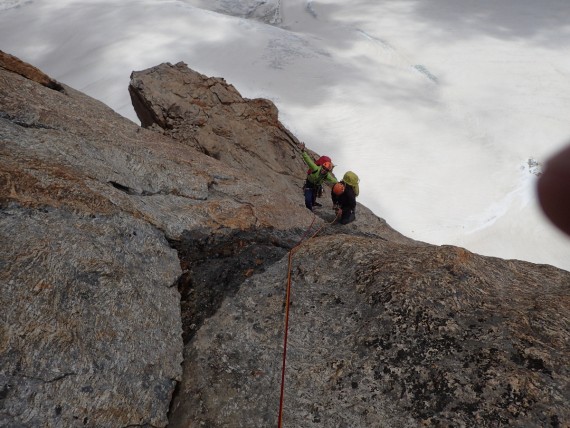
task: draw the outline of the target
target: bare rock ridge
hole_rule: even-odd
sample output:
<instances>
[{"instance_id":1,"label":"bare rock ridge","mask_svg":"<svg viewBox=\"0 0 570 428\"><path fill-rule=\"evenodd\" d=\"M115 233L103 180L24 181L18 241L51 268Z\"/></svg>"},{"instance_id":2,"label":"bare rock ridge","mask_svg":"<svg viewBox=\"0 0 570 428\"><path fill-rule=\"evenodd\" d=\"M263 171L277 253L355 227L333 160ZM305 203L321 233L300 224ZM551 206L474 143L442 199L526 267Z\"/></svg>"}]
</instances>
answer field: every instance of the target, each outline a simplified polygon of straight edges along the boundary
<instances>
[{"instance_id":1,"label":"bare rock ridge","mask_svg":"<svg viewBox=\"0 0 570 428\"><path fill-rule=\"evenodd\" d=\"M273 103L264 99L244 99L235 88L220 78L207 77L190 69L183 63L173 64L162 64L147 70L132 73L129 89L134 107L143 127L161 129L164 134L193 147L212 157L245 171L250 171L274 192L294 193L298 195L300 183L298 175L300 166L296 155L297 140L278 120L278 111Z\"/></svg>"},{"instance_id":2,"label":"bare rock ridge","mask_svg":"<svg viewBox=\"0 0 570 428\"><path fill-rule=\"evenodd\" d=\"M288 251L300 240L315 218L303 205L301 189L305 168L296 148L296 138L279 122L277 109L269 100L247 100L222 79L200 75L183 64L165 64L132 73L129 89L142 129L95 100L53 79L10 55L0 52L0 316L0 426L53 427L195 426L264 427L277 425ZM330 201L326 197L312 229L324 229L295 253L284 418L287 427L378 427L456 426L475 427L569 427L570 273L550 266L479 256L458 247L429 245L404 237L360 204L357 221L344 227L334 224Z\"/></svg>"},{"instance_id":3,"label":"bare rock ridge","mask_svg":"<svg viewBox=\"0 0 570 428\"><path fill-rule=\"evenodd\" d=\"M28 79L36 82L48 88L63 92L64 90L63 86L58 82L47 75L40 70L30 64L24 62L17 58L0 50L0 68L20 75Z\"/></svg>"}]
</instances>

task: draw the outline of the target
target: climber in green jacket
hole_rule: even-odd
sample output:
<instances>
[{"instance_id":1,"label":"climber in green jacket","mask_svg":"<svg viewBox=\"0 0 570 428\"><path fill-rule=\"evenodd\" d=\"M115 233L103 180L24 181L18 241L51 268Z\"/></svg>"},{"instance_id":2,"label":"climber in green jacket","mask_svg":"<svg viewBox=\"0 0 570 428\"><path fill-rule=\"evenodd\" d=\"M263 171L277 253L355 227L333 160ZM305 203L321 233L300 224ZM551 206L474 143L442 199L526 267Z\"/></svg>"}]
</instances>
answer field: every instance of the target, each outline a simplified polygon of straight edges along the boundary
<instances>
[{"instance_id":1,"label":"climber in green jacket","mask_svg":"<svg viewBox=\"0 0 570 428\"><path fill-rule=\"evenodd\" d=\"M316 165L312 158L305 152L305 144L301 143L299 147L302 153L302 157L304 161L310 169L310 172L307 176L304 186L305 206L312 211L315 204L319 188L326 181L332 184L337 183L337 180L332 173L333 166L332 162L325 162L321 165Z\"/></svg>"}]
</instances>

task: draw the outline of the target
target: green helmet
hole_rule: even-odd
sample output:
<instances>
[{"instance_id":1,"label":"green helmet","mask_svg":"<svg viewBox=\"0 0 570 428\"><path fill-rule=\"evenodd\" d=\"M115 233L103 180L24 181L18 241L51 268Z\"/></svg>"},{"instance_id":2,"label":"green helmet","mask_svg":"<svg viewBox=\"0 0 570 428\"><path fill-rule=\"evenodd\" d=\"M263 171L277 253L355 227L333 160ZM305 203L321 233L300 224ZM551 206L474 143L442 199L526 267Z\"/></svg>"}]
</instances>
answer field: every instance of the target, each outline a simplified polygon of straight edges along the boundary
<instances>
[{"instance_id":1,"label":"green helmet","mask_svg":"<svg viewBox=\"0 0 570 428\"><path fill-rule=\"evenodd\" d=\"M347 171L344 175L342 181L351 186L354 190L356 196L358 196L359 192L359 179L357 175L353 172L351 171Z\"/></svg>"}]
</instances>

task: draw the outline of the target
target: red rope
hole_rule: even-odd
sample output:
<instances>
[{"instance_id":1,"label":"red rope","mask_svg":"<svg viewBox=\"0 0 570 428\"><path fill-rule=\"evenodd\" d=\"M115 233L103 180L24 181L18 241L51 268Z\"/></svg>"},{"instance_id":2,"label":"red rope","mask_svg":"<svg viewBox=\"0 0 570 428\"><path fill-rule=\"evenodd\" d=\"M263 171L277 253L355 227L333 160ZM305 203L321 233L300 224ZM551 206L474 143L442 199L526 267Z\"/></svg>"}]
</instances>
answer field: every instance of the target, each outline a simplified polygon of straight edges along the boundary
<instances>
[{"instance_id":1,"label":"red rope","mask_svg":"<svg viewBox=\"0 0 570 428\"><path fill-rule=\"evenodd\" d=\"M281 381L280 400L278 422L278 427L281 428L282 426L283 407L284 401L285 370L286 366L287 342L288 336L289 314L290 291L291 287L291 276L289 272L288 277L286 295L286 306L285 323L284 338L283 353L282 368ZM291 268L292 256L292 250L289 253L289 266L288 271L290 272Z\"/></svg>"},{"instance_id":2,"label":"red rope","mask_svg":"<svg viewBox=\"0 0 570 428\"><path fill-rule=\"evenodd\" d=\"M317 215L313 215L313 220L301 239L289 252L288 261L288 269L286 293L285 321L284 332L283 357L282 363L281 384L279 409L278 424L278 428L282 428L282 423L284 400L285 372L286 365L287 343L288 337L289 315L291 287L292 256L298 248L304 243L305 239L313 225ZM321 231L325 224L323 224L308 240L312 239L314 237ZM329 224L333 224L338 218L338 213L334 220Z\"/></svg>"}]
</instances>

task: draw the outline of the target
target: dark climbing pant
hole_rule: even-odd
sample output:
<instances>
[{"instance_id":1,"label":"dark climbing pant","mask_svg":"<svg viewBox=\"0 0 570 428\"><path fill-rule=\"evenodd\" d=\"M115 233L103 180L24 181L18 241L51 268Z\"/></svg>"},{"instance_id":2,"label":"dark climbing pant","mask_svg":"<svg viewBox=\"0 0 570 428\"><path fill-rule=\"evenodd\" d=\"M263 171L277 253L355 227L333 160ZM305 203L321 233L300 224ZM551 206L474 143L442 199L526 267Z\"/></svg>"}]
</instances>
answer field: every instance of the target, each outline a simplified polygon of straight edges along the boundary
<instances>
[{"instance_id":1,"label":"dark climbing pant","mask_svg":"<svg viewBox=\"0 0 570 428\"><path fill-rule=\"evenodd\" d=\"M344 225L350 223L355 220L355 212L353 211L347 210L343 210L342 217L341 215L340 223Z\"/></svg>"},{"instance_id":2,"label":"dark climbing pant","mask_svg":"<svg viewBox=\"0 0 570 428\"><path fill-rule=\"evenodd\" d=\"M305 187L304 190L305 202L305 206L310 210L312 210L316 200L318 188L309 187Z\"/></svg>"}]
</instances>

